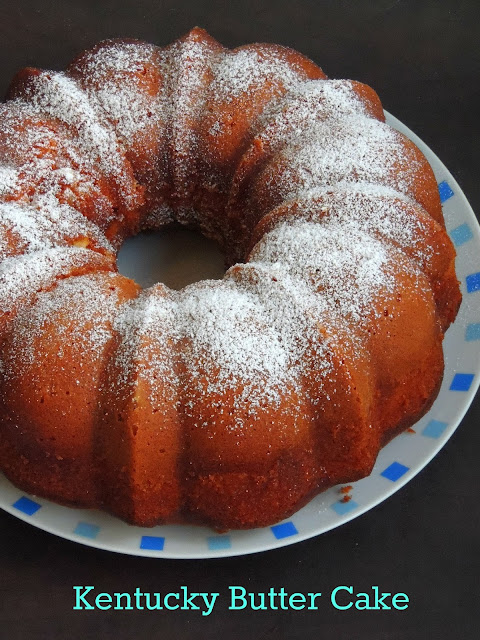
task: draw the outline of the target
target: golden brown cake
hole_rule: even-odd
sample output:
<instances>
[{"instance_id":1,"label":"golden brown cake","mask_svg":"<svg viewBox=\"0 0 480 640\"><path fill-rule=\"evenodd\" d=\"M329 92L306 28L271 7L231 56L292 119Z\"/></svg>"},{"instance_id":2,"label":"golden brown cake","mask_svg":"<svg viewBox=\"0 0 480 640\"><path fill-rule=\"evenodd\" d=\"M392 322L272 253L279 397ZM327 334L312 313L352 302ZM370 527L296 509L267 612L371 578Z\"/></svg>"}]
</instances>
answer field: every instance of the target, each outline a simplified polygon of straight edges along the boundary
<instances>
[{"instance_id":1,"label":"golden brown cake","mask_svg":"<svg viewBox=\"0 0 480 640\"><path fill-rule=\"evenodd\" d=\"M321 490L369 475L380 447L421 418L435 399L443 374L442 338L459 307L461 297L454 267L455 251L445 231L437 185L429 163L411 141L385 124L382 106L374 90L356 81L328 80L320 68L299 53L274 44L254 44L228 51L201 29L196 29L165 48L131 40L105 41L80 55L63 73L26 68L14 78L0 117L0 468L19 488L64 504L100 508L138 525L174 522L206 523L218 529L261 527L288 516ZM116 252L125 238L143 229L158 229L173 222L193 227L219 242L231 266L222 280L198 282L176 292L160 284L144 290L116 271Z\"/></svg>"}]
</instances>

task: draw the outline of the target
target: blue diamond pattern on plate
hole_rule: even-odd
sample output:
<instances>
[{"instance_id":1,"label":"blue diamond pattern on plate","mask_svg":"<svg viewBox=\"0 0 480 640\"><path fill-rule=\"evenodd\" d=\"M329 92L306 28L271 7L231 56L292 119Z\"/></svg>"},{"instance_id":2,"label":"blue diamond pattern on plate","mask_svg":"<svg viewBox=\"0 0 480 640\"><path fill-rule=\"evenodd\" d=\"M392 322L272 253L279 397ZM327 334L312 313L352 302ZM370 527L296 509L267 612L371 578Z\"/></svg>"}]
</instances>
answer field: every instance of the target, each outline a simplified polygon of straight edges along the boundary
<instances>
[{"instance_id":1,"label":"blue diamond pattern on plate","mask_svg":"<svg viewBox=\"0 0 480 640\"><path fill-rule=\"evenodd\" d=\"M466 373L456 373L450 385L449 389L453 391L468 391L470 388L474 378L474 374Z\"/></svg>"},{"instance_id":2,"label":"blue diamond pattern on plate","mask_svg":"<svg viewBox=\"0 0 480 640\"><path fill-rule=\"evenodd\" d=\"M397 481L401 477L410 469L406 466L396 461L395 461L385 469L381 473L380 475L393 482Z\"/></svg>"},{"instance_id":3,"label":"blue diamond pattern on plate","mask_svg":"<svg viewBox=\"0 0 480 640\"><path fill-rule=\"evenodd\" d=\"M440 437L445 430L448 425L448 423L434 419L432 418L422 431L422 435L431 438L436 438Z\"/></svg>"},{"instance_id":4,"label":"blue diamond pattern on plate","mask_svg":"<svg viewBox=\"0 0 480 640\"><path fill-rule=\"evenodd\" d=\"M476 272L476 273L471 274L466 277L466 283L467 291L468 293L472 293L480 290L480 272Z\"/></svg>"},{"instance_id":5,"label":"blue diamond pattern on plate","mask_svg":"<svg viewBox=\"0 0 480 640\"><path fill-rule=\"evenodd\" d=\"M214 536L207 537L207 545L210 550L219 550L228 549L232 547L230 536L226 535L220 535Z\"/></svg>"},{"instance_id":6,"label":"blue diamond pattern on plate","mask_svg":"<svg viewBox=\"0 0 480 640\"><path fill-rule=\"evenodd\" d=\"M100 530L100 526L91 523L80 521L74 529L74 533L83 537L92 539L96 538Z\"/></svg>"},{"instance_id":7,"label":"blue diamond pattern on plate","mask_svg":"<svg viewBox=\"0 0 480 640\"><path fill-rule=\"evenodd\" d=\"M480 323L474 323L467 325L465 335L465 340L468 341L473 341L480 340Z\"/></svg>"},{"instance_id":8,"label":"blue diamond pattern on plate","mask_svg":"<svg viewBox=\"0 0 480 640\"><path fill-rule=\"evenodd\" d=\"M474 237L469 224L463 223L450 231L450 236L455 246L459 247L467 242Z\"/></svg>"},{"instance_id":9,"label":"blue diamond pattern on plate","mask_svg":"<svg viewBox=\"0 0 480 640\"><path fill-rule=\"evenodd\" d=\"M23 496L15 502L12 506L25 514L30 516L36 513L42 506L36 502L25 496Z\"/></svg>"},{"instance_id":10,"label":"blue diamond pattern on plate","mask_svg":"<svg viewBox=\"0 0 480 640\"><path fill-rule=\"evenodd\" d=\"M289 521L290 522L283 523L276 525L272 526L271 529L276 539L280 539L292 536L298 534L298 531L293 522Z\"/></svg>"},{"instance_id":11,"label":"blue diamond pattern on plate","mask_svg":"<svg viewBox=\"0 0 480 640\"><path fill-rule=\"evenodd\" d=\"M443 203L454 195L454 193L447 181L442 181L438 186L440 197L441 202Z\"/></svg>"},{"instance_id":12,"label":"blue diamond pattern on plate","mask_svg":"<svg viewBox=\"0 0 480 640\"><path fill-rule=\"evenodd\" d=\"M161 551L164 547L165 539L164 537L150 536L142 536L140 544L140 549Z\"/></svg>"},{"instance_id":13,"label":"blue diamond pattern on plate","mask_svg":"<svg viewBox=\"0 0 480 640\"><path fill-rule=\"evenodd\" d=\"M353 510L359 506L358 503L353 500L351 500L344 502L343 500L339 500L331 505L331 508L339 515L344 515L349 512Z\"/></svg>"}]
</instances>

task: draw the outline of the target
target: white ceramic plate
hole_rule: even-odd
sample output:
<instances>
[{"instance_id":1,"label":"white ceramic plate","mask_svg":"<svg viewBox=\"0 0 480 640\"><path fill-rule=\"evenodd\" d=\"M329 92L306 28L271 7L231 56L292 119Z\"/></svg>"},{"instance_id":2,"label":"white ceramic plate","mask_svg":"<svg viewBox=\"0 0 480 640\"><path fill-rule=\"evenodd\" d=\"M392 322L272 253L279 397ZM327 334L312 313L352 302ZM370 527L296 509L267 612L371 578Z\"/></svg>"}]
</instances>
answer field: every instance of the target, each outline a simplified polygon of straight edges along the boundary
<instances>
[{"instance_id":1,"label":"white ceramic plate","mask_svg":"<svg viewBox=\"0 0 480 640\"><path fill-rule=\"evenodd\" d=\"M171 558L202 558L241 555L288 545L328 531L362 514L390 496L418 473L436 454L450 437L466 413L480 382L480 228L472 210L454 178L431 150L412 132L394 117L387 114L387 121L412 139L426 155L436 174L443 203L446 225L457 250L457 274L462 286L463 300L460 312L453 326L448 330L444 345L446 367L444 379L439 395L430 412L414 426L415 433L403 433L381 451L371 476L355 483L349 502L344 502L338 487L324 492L289 519L275 526L247 531L232 531L224 535L217 535L209 528L180 526L159 526L152 529L133 527L103 513L62 507L45 500L23 494L0 475L0 506L10 513L40 528L65 538L98 548L135 555ZM205 278L216 275L207 271Z\"/></svg>"}]
</instances>

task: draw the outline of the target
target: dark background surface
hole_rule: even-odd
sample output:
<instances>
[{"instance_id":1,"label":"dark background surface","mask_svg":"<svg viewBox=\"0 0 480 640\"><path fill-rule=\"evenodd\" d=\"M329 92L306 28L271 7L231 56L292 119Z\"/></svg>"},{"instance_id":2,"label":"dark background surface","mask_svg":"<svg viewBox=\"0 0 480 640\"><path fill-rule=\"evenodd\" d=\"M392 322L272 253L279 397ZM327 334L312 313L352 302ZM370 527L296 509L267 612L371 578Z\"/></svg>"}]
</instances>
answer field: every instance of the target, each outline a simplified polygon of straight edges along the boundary
<instances>
[{"instance_id":1,"label":"dark background surface","mask_svg":"<svg viewBox=\"0 0 480 640\"><path fill-rule=\"evenodd\" d=\"M0 638L177 638L210 638L219 633L225 638L299 638L372 639L477 638L480 621L478 464L480 403L478 396L460 427L439 455L410 483L380 506L342 527L314 539L275 551L240 558L198 561L179 561L128 557L84 547L46 533L0 511ZM436 152L458 180L475 211L480 211L479 148L480 5L477 0L451 2L400 0L309 2L305 1L225 3L148 0L128 0L121 3L73 0L54 1L2 0L0 7L0 90L3 94L13 73L25 64L61 70L76 53L105 37L130 36L165 45L198 23L228 47L254 41L273 41L298 49L319 63L330 77L351 77L373 85L387 109L410 127ZM202 619L198 612L72 611L74 585L93 585L103 591L175 591L182 583L194 591L219 591L226 598L229 585L241 584L254 592L283 587L290 592L324 591L344 583L363 591L376 584L383 590L408 593L411 603L406 611L336 611L324 604L320 611L289 611L229 612L219 603L210 617Z\"/></svg>"}]
</instances>

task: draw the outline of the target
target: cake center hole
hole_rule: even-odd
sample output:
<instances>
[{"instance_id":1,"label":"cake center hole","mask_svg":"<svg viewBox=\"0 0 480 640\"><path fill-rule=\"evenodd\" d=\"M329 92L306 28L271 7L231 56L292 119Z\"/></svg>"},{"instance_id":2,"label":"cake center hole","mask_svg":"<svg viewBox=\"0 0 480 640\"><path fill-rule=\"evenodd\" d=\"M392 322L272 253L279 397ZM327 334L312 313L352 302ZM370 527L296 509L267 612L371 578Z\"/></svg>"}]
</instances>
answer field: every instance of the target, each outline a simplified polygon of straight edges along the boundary
<instances>
[{"instance_id":1,"label":"cake center hole","mask_svg":"<svg viewBox=\"0 0 480 640\"><path fill-rule=\"evenodd\" d=\"M221 279L225 273L224 256L217 243L205 237L199 232L179 226L171 226L159 231L143 232L125 241L118 254L117 263L120 273L134 280L145 288L156 284L160 282L173 289L179 290L189 284L206 279Z\"/></svg>"}]
</instances>

